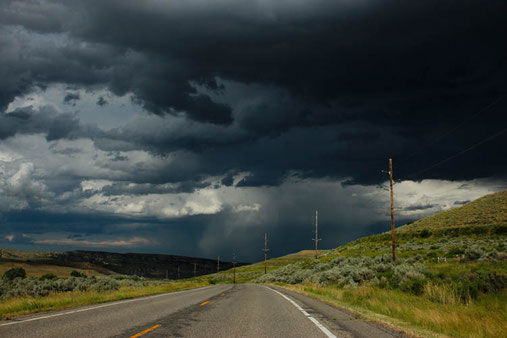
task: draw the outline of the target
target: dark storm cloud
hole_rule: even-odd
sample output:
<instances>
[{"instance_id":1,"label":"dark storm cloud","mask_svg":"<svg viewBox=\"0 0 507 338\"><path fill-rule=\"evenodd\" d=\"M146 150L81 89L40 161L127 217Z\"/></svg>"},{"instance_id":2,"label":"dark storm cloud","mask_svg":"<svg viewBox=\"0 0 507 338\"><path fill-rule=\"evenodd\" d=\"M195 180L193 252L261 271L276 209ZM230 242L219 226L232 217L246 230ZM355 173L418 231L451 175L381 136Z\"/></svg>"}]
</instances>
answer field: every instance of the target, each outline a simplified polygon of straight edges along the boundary
<instances>
[{"instance_id":1,"label":"dark storm cloud","mask_svg":"<svg viewBox=\"0 0 507 338\"><path fill-rule=\"evenodd\" d=\"M78 136L84 131L75 115L67 113L58 113L52 107L47 106L36 109L30 107L19 108L7 114L0 113L0 140L19 134L29 134L44 133L48 141L64 138L74 138Z\"/></svg>"},{"instance_id":2,"label":"dark storm cloud","mask_svg":"<svg viewBox=\"0 0 507 338\"><path fill-rule=\"evenodd\" d=\"M63 101L64 103L69 104L75 104L76 101L80 100L80 96L79 93L67 93L64 98Z\"/></svg>"},{"instance_id":3,"label":"dark storm cloud","mask_svg":"<svg viewBox=\"0 0 507 338\"><path fill-rule=\"evenodd\" d=\"M102 106L106 105L108 102L102 95L97 101L97 105Z\"/></svg>"},{"instance_id":4,"label":"dark storm cloud","mask_svg":"<svg viewBox=\"0 0 507 338\"><path fill-rule=\"evenodd\" d=\"M160 135L138 130L117 130L95 141L96 146L107 151L146 149L158 154L165 154L183 149L199 154L198 167L188 171L195 176L223 174L232 169L253 172L240 185L277 185L290 170L301 170L303 177L353 177L351 182L372 183L385 179L379 173L390 156L394 157L397 177L420 179L425 177L459 179L494 175L500 172L505 162L494 150L505 146L505 135L498 137L480 149L422 174L410 175L465 149L495 133L505 120L506 101L502 100L479 117L461 125L478 111L506 93L507 51L501 48L507 29L504 18L507 4L501 1L482 2L474 0L460 1L311 1L298 3L245 1L188 1L184 2L117 0L111 1L5 1L0 5L1 43L0 107L5 107L15 96L30 92L34 87L60 83L87 87L104 86L117 96L132 92L134 101L159 116L184 113L188 119L206 123L199 134ZM235 85L258 85L264 92L245 89L239 96L220 101ZM457 126L461 127L439 143L433 142ZM218 133L215 125L230 126ZM230 81L229 88L216 79ZM489 163L477 167L472 163Z\"/></svg>"},{"instance_id":5,"label":"dark storm cloud","mask_svg":"<svg viewBox=\"0 0 507 338\"><path fill-rule=\"evenodd\" d=\"M112 196L125 194L132 195L160 194L192 193L198 189L202 189L210 186L210 183L196 182L191 182L187 181L168 186L145 183L135 185L119 182L106 186L100 190L103 194Z\"/></svg>"}]
</instances>

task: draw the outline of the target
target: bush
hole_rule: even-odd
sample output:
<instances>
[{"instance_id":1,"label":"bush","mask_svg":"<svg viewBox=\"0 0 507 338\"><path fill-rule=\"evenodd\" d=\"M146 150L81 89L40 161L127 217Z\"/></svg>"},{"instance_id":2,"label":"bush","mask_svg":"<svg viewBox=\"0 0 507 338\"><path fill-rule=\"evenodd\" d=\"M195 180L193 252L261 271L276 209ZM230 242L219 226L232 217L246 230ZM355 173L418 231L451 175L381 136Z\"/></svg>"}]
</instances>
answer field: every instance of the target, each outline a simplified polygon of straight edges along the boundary
<instances>
[{"instance_id":1,"label":"bush","mask_svg":"<svg viewBox=\"0 0 507 338\"><path fill-rule=\"evenodd\" d=\"M420 237L423 238L427 238L431 236L432 234L432 232L427 229L423 229L419 234Z\"/></svg>"},{"instance_id":2,"label":"bush","mask_svg":"<svg viewBox=\"0 0 507 338\"><path fill-rule=\"evenodd\" d=\"M5 280L11 281L17 278L21 278L22 279L26 278L26 271L21 267L17 268L12 268L8 270L4 273L3 278Z\"/></svg>"},{"instance_id":3,"label":"bush","mask_svg":"<svg viewBox=\"0 0 507 338\"><path fill-rule=\"evenodd\" d=\"M456 256L463 255L465 253L465 249L464 249L460 247L454 247L450 249L446 255L447 258L452 258Z\"/></svg>"},{"instance_id":4,"label":"bush","mask_svg":"<svg viewBox=\"0 0 507 338\"><path fill-rule=\"evenodd\" d=\"M52 280L57 279L57 276L51 273L46 273L48 274L45 274L39 277L40 282L41 281L48 280Z\"/></svg>"},{"instance_id":5,"label":"bush","mask_svg":"<svg viewBox=\"0 0 507 338\"><path fill-rule=\"evenodd\" d=\"M98 279L96 283L92 284L90 289L101 292L104 291L108 291L117 290L120 288L120 284L115 280L113 279L105 278L103 279Z\"/></svg>"},{"instance_id":6,"label":"bush","mask_svg":"<svg viewBox=\"0 0 507 338\"><path fill-rule=\"evenodd\" d=\"M483 254L482 250L481 250L477 248L470 248L465 253L465 257L468 258L466 259L471 261L475 260L478 260Z\"/></svg>"},{"instance_id":7,"label":"bush","mask_svg":"<svg viewBox=\"0 0 507 338\"><path fill-rule=\"evenodd\" d=\"M72 270L70 274L71 277L78 277L87 278L87 275L78 271L74 270Z\"/></svg>"}]
</instances>

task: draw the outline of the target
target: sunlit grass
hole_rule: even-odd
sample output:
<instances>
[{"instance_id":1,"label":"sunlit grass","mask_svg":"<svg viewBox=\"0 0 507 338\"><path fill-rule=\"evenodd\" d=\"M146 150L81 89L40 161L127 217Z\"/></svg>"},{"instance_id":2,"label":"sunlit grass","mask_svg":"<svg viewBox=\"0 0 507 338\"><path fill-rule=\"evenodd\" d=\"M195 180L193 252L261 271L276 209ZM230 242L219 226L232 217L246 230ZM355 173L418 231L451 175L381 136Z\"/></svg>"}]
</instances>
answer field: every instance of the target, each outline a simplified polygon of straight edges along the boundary
<instances>
[{"instance_id":1,"label":"sunlit grass","mask_svg":"<svg viewBox=\"0 0 507 338\"><path fill-rule=\"evenodd\" d=\"M387 290L368 286L364 286L354 289L342 289L331 286L325 287L313 285L285 285L284 287L306 294L318 299L354 310L369 318L386 322L406 329L410 332L427 336L437 335L439 333L455 337L505 337L507 332L507 296L505 292L493 295L485 295L467 305L453 299L451 295L443 296L447 290L440 290L440 296L450 300L445 304L431 301L425 297L419 297L396 290Z\"/></svg>"},{"instance_id":2,"label":"sunlit grass","mask_svg":"<svg viewBox=\"0 0 507 338\"><path fill-rule=\"evenodd\" d=\"M95 291L78 291L54 293L44 297L28 297L16 298L0 301L0 318L4 319L20 315L52 310L64 309L71 307L88 305L138 297L176 291L191 289L209 285L207 282L186 280L179 282L170 282L163 284L150 286L136 287L124 287L114 291L101 292Z\"/></svg>"}]
</instances>

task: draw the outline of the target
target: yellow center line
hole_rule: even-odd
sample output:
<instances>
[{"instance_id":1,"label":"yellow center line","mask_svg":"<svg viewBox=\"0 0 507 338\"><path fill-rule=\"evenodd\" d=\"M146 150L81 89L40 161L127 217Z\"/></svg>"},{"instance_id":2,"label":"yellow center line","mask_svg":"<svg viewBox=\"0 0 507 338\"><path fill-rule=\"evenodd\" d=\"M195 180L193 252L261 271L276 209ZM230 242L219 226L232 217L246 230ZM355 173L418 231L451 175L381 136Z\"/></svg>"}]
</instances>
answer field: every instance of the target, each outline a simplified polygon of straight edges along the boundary
<instances>
[{"instance_id":1,"label":"yellow center line","mask_svg":"<svg viewBox=\"0 0 507 338\"><path fill-rule=\"evenodd\" d=\"M203 306L209 303L209 301L206 301L202 303L199 305Z\"/></svg>"},{"instance_id":2,"label":"yellow center line","mask_svg":"<svg viewBox=\"0 0 507 338\"><path fill-rule=\"evenodd\" d=\"M152 331L161 326L162 325L156 325L139 333L132 336L130 337L132 338L136 338L141 336L151 331Z\"/></svg>"}]
</instances>

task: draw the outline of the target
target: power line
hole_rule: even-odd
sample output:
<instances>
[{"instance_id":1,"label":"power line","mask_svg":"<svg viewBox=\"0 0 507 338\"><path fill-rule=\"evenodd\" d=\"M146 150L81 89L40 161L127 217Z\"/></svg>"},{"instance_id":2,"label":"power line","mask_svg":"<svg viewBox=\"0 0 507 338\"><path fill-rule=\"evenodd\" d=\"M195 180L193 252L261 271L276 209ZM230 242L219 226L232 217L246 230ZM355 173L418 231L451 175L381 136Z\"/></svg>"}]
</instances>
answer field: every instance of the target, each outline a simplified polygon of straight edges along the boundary
<instances>
[{"instance_id":1,"label":"power line","mask_svg":"<svg viewBox=\"0 0 507 338\"><path fill-rule=\"evenodd\" d=\"M501 135L507 131L507 128L504 128L504 129L482 140L463 150L451 156L432 165L412 174L404 176L406 177L404 178L409 178L420 175L421 174L432 169L441 165L467 152L474 149L483 144Z\"/></svg>"},{"instance_id":2,"label":"power line","mask_svg":"<svg viewBox=\"0 0 507 338\"><path fill-rule=\"evenodd\" d=\"M436 144L462 127L462 126L471 121L483 113L496 105L506 97L506 94L504 94L499 97L486 106L482 108L477 112L471 116L467 118L453 128L449 130L426 145L425 144L425 148L428 148ZM400 159L401 165L409 159L421 153L423 151L421 150L412 153Z\"/></svg>"}]
</instances>

